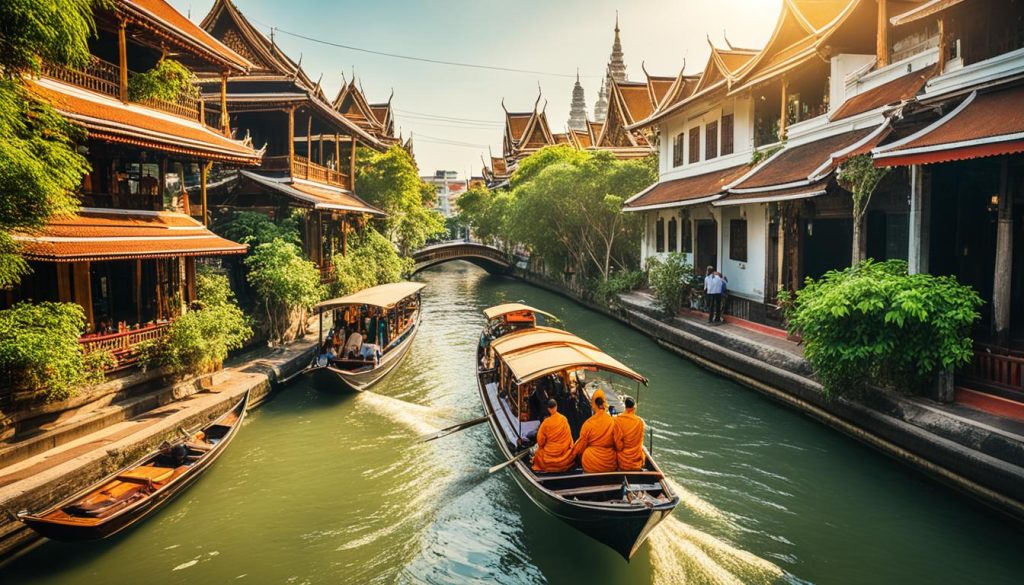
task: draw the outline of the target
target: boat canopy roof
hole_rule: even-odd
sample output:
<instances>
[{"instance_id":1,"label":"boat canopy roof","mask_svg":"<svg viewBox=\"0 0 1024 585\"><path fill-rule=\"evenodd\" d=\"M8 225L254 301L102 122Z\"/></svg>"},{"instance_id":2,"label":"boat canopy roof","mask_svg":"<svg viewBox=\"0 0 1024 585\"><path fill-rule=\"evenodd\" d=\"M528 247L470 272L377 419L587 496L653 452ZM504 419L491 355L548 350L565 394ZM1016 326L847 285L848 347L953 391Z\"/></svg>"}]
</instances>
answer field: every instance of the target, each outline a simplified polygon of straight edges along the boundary
<instances>
[{"instance_id":1,"label":"boat canopy roof","mask_svg":"<svg viewBox=\"0 0 1024 585\"><path fill-rule=\"evenodd\" d=\"M385 284L372 287L341 297L321 302L314 309L318 313L340 307L354 305L367 305L385 308L391 308L404 299L413 296L425 287L424 283L402 281L395 283Z\"/></svg>"},{"instance_id":2,"label":"boat canopy roof","mask_svg":"<svg viewBox=\"0 0 1024 585\"><path fill-rule=\"evenodd\" d=\"M489 320L497 318L507 314L525 311L543 315L553 319L558 319L554 315L521 303L507 303L488 308L484 310L484 314Z\"/></svg>"},{"instance_id":3,"label":"boat canopy roof","mask_svg":"<svg viewBox=\"0 0 1024 585\"><path fill-rule=\"evenodd\" d=\"M647 384L647 379L643 376L605 353L589 342L567 332L545 327L538 327L519 331L500 338L492 342L492 347L520 384L526 383L543 376L571 368L580 368L591 367L606 371Z\"/></svg>"}]
</instances>

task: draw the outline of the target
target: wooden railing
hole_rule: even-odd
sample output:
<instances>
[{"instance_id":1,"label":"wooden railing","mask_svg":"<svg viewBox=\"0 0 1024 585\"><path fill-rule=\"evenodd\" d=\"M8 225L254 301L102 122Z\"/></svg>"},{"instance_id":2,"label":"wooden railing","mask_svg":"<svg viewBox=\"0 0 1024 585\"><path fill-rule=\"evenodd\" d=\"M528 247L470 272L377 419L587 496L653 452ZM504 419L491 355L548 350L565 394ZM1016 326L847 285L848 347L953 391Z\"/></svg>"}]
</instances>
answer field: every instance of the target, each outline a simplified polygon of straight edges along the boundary
<instances>
[{"instance_id":1,"label":"wooden railing","mask_svg":"<svg viewBox=\"0 0 1024 585\"><path fill-rule=\"evenodd\" d=\"M199 109L198 98L183 93L178 95L175 101L167 101L156 98L150 98L140 102L142 105L174 115L199 121Z\"/></svg>"},{"instance_id":2,"label":"wooden railing","mask_svg":"<svg viewBox=\"0 0 1024 585\"><path fill-rule=\"evenodd\" d=\"M966 377L980 382L1019 392L1024 396L1024 357L993 352L985 349L976 348L971 363L960 373Z\"/></svg>"},{"instance_id":3,"label":"wooden railing","mask_svg":"<svg viewBox=\"0 0 1024 585\"><path fill-rule=\"evenodd\" d=\"M289 172L292 177L310 180L346 189L350 188L349 176L341 172L315 163L302 156L296 155L291 163L288 156L263 156L261 170L273 172Z\"/></svg>"},{"instance_id":4,"label":"wooden railing","mask_svg":"<svg viewBox=\"0 0 1024 585\"><path fill-rule=\"evenodd\" d=\"M137 362L139 358L138 349L141 344L161 339L165 335L169 323L159 323L136 329L116 333L83 337L79 341L86 354L96 351L109 351L115 357L117 364L112 370L120 369L131 365Z\"/></svg>"}]
</instances>

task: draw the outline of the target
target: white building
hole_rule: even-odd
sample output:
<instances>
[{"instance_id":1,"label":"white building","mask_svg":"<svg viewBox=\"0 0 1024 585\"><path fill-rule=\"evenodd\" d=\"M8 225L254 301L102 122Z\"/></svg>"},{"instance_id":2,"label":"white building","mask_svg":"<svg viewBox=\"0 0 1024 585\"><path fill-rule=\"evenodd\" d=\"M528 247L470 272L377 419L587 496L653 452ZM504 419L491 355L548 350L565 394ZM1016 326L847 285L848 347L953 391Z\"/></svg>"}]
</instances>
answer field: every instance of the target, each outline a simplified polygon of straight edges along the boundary
<instances>
[{"instance_id":1,"label":"white building","mask_svg":"<svg viewBox=\"0 0 1024 585\"><path fill-rule=\"evenodd\" d=\"M424 181L434 186L436 193L435 207L446 218L452 217L458 214L458 210L456 202L459 196L467 190L467 180L460 179L457 171L437 170L434 175L421 177Z\"/></svg>"}]
</instances>

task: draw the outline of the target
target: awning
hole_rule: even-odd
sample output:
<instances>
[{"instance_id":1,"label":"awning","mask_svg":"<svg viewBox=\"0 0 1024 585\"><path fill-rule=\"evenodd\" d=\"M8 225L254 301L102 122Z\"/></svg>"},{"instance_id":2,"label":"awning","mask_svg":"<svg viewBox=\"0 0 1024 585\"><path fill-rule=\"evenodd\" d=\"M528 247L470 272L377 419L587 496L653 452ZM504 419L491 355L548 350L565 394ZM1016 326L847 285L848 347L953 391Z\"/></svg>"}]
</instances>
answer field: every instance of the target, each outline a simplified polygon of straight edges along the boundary
<instances>
[{"instance_id":1,"label":"awning","mask_svg":"<svg viewBox=\"0 0 1024 585\"><path fill-rule=\"evenodd\" d=\"M54 220L37 232L16 232L11 235L21 246L23 255L28 259L61 262L167 258L190 256L218 256L244 254L249 246L221 238L187 215L171 212L82 208L75 215Z\"/></svg>"},{"instance_id":2,"label":"awning","mask_svg":"<svg viewBox=\"0 0 1024 585\"><path fill-rule=\"evenodd\" d=\"M854 96L843 103L830 117L830 121L834 122L848 118L889 105L894 105L915 98L927 82L937 71L937 65L932 65L917 71L907 74Z\"/></svg>"},{"instance_id":3,"label":"awning","mask_svg":"<svg viewBox=\"0 0 1024 585\"><path fill-rule=\"evenodd\" d=\"M416 294L427 285L421 283L405 281L375 286L346 296L321 302L315 308L316 313L344 306L359 305L366 305L384 308L391 308L400 301Z\"/></svg>"},{"instance_id":4,"label":"awning","mask_svg":"<svg viewBox=\"0 0 1024 585\"><path fill-rule=\"evenodd\" d=\"M563 344L582 345L596 350L597 347L566 331L547 327L535 327L516 331L503 336L491 342L491 346L499 355L506 356L521 350L537 347L542 345Z\"/></svg>"},{"instance_id":5,"label":"awning","mask_svg":"<svg viewBox=\"0 0 1024 585\"><path fill-rule=\"evenodd\" d=\"M507 303L485 309L484 313L488 320L493 319L509 313L525 311L543 315L550 318L556 318L554 315L521 303Z\"/></svg>"},{"instance_id":6,"label":"awning","mask_svg":"<svg viewBox=\"0 0 1024 585\"><path fill-rule=\"evenodd\" d=\"M903 139L875 149L873 155L878 166L903 166L963 160L1024 152L1024 85L983 94L974 91L959 105L939 120L920 131Z\"/></svg>"},{"instance_id":7,"label":"awning","mask_svg":"<svg viewBox=\"0 0 1024 585\"><path fill-rule=\"evenodd\" d=\"M579 368L594 368L606 371L647 384L647 379L623 364L599 350L582 343L565 343L546 344L520 350L500 357L520 384L527 383L540 377L568 369Z\"/></svg>"},{"instance_id":8,"label":"awning","mask_svg":"<svg viewBox=\"0 0 1024 585\"><path fill-rule=\"evenodd\" d=\"M242 170L241 175L259 184L291 198L311 205L314 209L323 210L335 210L369 214L382 217L387 216L385 212L365 202L361 199L347 191L295 182L289 178L279 178L268 177L255 172Z\"/></svg>"},{"instance_id":9,"label":"awning","mask_svg":"<svg viewBox=\"0 0 1024 585\"><path fill-rule=\"evenodd\" d=\"M716 171L678 179L656 183L627 200L624 205L624 211L642 211L656 209L689 206L713 201L721 196L726 186L743 175L750 167L744 164Z\"/></svg>"},{"instance_id":10,"label":"awning","mask_svg":"<svg viewBox=\"0 0 1024 585\"><path fill-rule=\"evenodd\" d=\"M918 6L890 18L890 23L895 26L899 26L905 24L918 21L960 4L964 0L929 0Z\"/></svg>"},{"instance_id":11,"label":"awning","mask_svg":"<svg viewBox=\"0 0 1024 585\"><path fill-rule=\"evenodd\" d=\"M44 78L30 81L33 93L50 102L57 111L86 129L92 138L224 162L243 164L259 164L263 154L237 140L231 139L202 125L197 121L159 111L140 104L128 103L51 79Z\"/></svg>"},{"instance_id":12,"label":"awning","mask_svg":"<svg viewBox=\"0 0 1024 585\"><path fill-rule=\"evenodd\" d=\"M848 131L803 144L784 148L757 167L728 189L726 196L714 202L716 206L732 205L746 203L762 203L814 197L824 193L833 172L841 163L851 157L868 152L889 133L889 125L887 121L880 126Z\"/></svg>"}]
</instances>

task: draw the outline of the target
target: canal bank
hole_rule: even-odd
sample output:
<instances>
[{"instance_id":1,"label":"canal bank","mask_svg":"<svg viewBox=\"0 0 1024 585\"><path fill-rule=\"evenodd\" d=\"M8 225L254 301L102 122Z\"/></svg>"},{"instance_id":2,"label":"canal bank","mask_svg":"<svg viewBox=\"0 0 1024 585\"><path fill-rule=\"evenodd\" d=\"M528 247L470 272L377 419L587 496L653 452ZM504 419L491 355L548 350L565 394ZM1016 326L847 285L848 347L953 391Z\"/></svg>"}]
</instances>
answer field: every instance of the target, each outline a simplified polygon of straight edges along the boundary
<instances>
[{"instance_id":1,"label":"canal bank","mask_svg":"<svg viewBox=\"0 0 1024 585\"><path fill-rule=\"evenodd\" d=\"M797 344L759 331L733 326L711 326L696 318L680 317L666 318L651 295L636 291L620 295L616 307L602 306L550 279L518 269L515 277L569 298L652 337L667 350L783 404L868 445L946 485L964 493L1018 521L1024 521L1024 421L999 416L957 404L944 404L922 397L901 395L872 389L858 400L828 399Z\"/></svg>"},{"instance_id":2,"label":"canal bank","mask_svg":"<svg viewBox=\"0 0 1024 585\"><path fill-rule=\"evenodd\" d=\"M246 392L250 393L249 410L263 403L283 381L309 364L316 342L315 338L308 338L280 348L263 348L247 352L231 359L225 368L202 381L186 380L167 385L108 409L102 416L86 416L79 424L69 423L64 430L52 432L54 444L46 450L38 446L39 440L25 440L26 449L16 461L0 469L0 565L42 540L12 515L21 510L42 510L101 479L156 448L161 442L179 437L180 430L197 428L227 411Z\"/></svg>"}]
</instances>

